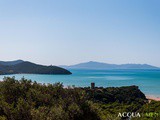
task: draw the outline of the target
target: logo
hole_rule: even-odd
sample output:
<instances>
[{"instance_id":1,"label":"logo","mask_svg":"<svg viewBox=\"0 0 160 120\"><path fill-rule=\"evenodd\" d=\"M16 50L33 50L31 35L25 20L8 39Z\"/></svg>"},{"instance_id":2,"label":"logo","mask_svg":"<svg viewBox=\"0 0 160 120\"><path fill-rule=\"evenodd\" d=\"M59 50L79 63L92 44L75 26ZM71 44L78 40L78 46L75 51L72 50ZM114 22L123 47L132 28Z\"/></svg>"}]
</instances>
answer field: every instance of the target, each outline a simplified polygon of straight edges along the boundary
<instances>
[{"instance_id":1,"label":"logo","mask_svg":"<svg viewBox=\"0 0 160 120\"><path fill-rule=\"evenodd\" d=\"M159 117L160 114L156 112L149 112L144 114L146 115L144 116L149 117Z\"/></svg>"},{"instance_id":2,"label":"logo","mask_svg":"<svg viewBox=\"0 0 160 120\"><path fill-rule=\"evenodd\" d=\"M125 118L132 118L133 116L133 118L137 117L141 117L140 113L134 112L124 112L122 113L118 113L118 117Z\"/></svg>"}]
</instances>

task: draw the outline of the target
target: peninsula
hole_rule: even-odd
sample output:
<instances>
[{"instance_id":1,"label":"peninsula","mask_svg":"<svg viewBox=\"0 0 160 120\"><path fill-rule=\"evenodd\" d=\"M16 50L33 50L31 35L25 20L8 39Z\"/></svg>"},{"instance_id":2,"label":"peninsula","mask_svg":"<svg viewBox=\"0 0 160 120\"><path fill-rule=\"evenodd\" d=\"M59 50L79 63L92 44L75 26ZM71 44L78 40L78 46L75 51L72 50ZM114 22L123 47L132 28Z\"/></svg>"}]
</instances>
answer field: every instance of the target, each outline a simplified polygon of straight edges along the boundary
<instances>
[{"instance_id":1,"label":"peninsula","mask_svg":"<svg viewBox=\"0 0 160 120\"><path fill-rule=\"evenodd\" d=\"M9 62L0 61L0 75L13 74L62 74L67 75L72 74L71 72L63 68L55 66L49 65L51 66L46 66L37 64L30 62L21 60L18 60L14 61L7 61Z\"/></svg>"}]
</instances>

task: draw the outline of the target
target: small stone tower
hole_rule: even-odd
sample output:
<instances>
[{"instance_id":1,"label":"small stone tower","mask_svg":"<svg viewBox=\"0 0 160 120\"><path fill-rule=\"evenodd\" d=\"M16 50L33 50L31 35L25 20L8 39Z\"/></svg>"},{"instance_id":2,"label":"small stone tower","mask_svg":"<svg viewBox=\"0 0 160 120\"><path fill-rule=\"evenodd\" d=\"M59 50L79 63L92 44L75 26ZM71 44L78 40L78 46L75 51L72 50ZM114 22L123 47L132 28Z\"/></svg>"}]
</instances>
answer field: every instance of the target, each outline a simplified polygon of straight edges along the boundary
<instances>
[{"instance_id":1,"label":"small stone tower","mask_svg":"<svg viewBox=\"0 0 160 120\"><path fill-rule=\"evenodd\" d=\"M91 83L91 89L94 89L95 87L95 83Z\"/></svg>"}]
</instances>

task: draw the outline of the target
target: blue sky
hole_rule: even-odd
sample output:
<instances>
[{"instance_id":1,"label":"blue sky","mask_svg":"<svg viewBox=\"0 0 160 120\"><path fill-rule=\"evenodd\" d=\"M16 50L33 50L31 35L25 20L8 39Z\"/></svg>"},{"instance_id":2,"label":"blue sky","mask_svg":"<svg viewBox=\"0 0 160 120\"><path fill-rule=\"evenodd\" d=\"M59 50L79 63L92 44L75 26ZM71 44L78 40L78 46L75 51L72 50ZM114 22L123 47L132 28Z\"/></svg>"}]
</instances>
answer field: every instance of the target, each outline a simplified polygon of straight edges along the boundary
<instances>
[{"instance_id":1,"label":"blue sky","mask_svg":"<svg viewBox=\"0 0 160 120\"><path fill-rule=\"evenodd\" d=\"M121 64L126 63L146 63L160 67L160 4L160 0L28 0L24 1L20 0L0 0L0 60L10 61L11 60L21 59L48 65L52 64L57 65L67 65L89 61L96 61Z\"/></svg>"}]
</instances>

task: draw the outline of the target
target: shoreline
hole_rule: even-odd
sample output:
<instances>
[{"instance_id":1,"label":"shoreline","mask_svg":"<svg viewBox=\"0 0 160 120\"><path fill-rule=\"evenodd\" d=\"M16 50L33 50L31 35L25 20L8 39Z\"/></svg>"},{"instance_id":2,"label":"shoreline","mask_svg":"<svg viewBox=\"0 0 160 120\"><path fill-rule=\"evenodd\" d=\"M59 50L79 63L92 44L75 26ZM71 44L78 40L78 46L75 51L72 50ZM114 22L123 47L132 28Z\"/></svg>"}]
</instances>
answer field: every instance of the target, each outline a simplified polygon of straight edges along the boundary
<instances>
[{"instance_id":1,"label":"shoreline","mask_svg":"<svg viewBox=\"0 0 160 120\"><path fill-rule=\"evenodd\" d=\"M154 101L160 101L160 97L157 97L153 95L146 95L146 97L149 101L153 100ZM67 88L69 86L64 86L64 88ZM0 79L0 82L4 81Z\"/></svg>"},{"instance_id":2,"label":"shoreline","mask_svg":"<svg viewBox=\"0 0 160 120\"><path fill-rule=\"evenodd\" d=\"M146 98L149 100L160 101L160 97L156 97L151 95L146 95Z\"/></svg>"}]
</instances>

